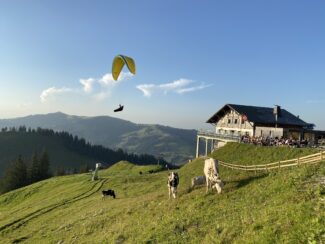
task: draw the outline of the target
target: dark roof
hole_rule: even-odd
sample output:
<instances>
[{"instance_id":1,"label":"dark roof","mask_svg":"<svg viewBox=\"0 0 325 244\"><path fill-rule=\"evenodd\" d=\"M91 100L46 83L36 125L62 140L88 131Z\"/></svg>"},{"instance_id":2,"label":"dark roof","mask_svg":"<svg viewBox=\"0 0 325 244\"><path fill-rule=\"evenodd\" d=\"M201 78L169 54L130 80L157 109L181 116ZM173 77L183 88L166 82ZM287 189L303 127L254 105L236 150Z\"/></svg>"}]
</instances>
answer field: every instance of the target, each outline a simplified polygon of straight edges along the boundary
<instances>
[{"instance_id":1,"label":"dark roof","mask_svg":"<svg viewBox=\"0 0 325 244\"><path fill-rule=\"evenodd\" d=\"M237 112L241 115L246 115L248 120L249 121L260 124L268 124L268 125L276 123L275 119L275 115L273 113L273 108L263 107L250 106L242 105L231 104L227 104L222 108L209 119L206 123L215 123L224 116L225 112L229 111L231 108ZM298 117L292 114L286 110L281 108L281 114L278 118L277 123L279 125L290 125L295 126L306 127L309 125Z\"/></svg>"}]
</instances>

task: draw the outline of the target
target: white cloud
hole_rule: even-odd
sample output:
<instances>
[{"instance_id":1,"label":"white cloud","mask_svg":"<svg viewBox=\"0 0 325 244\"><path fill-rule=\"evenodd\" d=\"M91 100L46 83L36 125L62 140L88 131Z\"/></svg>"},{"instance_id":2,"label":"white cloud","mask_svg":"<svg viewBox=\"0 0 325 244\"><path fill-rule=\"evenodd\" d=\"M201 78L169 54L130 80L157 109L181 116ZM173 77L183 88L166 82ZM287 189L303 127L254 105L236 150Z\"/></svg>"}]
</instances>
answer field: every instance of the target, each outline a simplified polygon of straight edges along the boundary
<instances>
[{"instance_id":1,"label":"white cloud","mask_svg":"<svg viewBox=\"0 0 325 244\"><path fill-rule=\"evenodd\" d=\"M110 85L114 85L114 82L117 82L115 81L114 80L111 73L107 73L109 74L106 74L100 79L98 81L101 85L106 86Z\"/></svg>"},{"instance_id":2,"label":"white cloud","mask_svg":"<svg viewBox=\"0 0 325 244\"><path fill-rule=\"evenodd\" d=\"M80 78L79 82L82 86L82 90L81 92L81 88L64 88L66 87L61 88L51 87L43 91L40 96L41 102L45 103L50 97L54 98L56 96L64 93L73 92L78 92L82 93L83 92L97 100L102 100L110 96L112 93L113 88L123 81L130 79L133 75L129 72L126 73L122 71L117 81L113 80L111 73L107 73L100 78L90 78L86 79Z\"/></svg>"},{"instance_id":3,"label":"white cloud","mask_svg":"<svg viewBox=\"0 0 325 244\"><path fill-rule=\"evenodd\" d=\"M179 90L185 87L191 83L193 83L193 81L186 79L182 79L181 77L181 79L174 81L173 82L159 85L159 89L163 91L164 94L167 94L167 92L172 91L177 92L178 94L178 90Z\"/></svg>"},{"instance_id":4,"label":"white cloud","mask_svg":"<svg viewBox=\"0 0 325 244\"><path fill-rule=\"evenodd\" d=\"M136 88L142 91L144 95L144 96L148 97L152 97L151 96L156 87L154 84L144 84L136 86Z\"/></svg>"},{"instance_id":5,"label":"white cloud","mask_svg":"<svg viewBox=\"0 0 325 244\"><path fill-rule=\"evenodd\" d=\"M183 87L189 85L187 84L193 83L193 81L186 79L182 79L181 77L181 79L174 81L173 82L159 85L159 87L163 89L164 90L177 90Z\"/></svg>"},{"instance_id":6,"label":"white cloud","mask_svg":"<svg viewBox=\"0 0 325 244\"><path fill-rule=\"evenodd\" d=\"M98 79L98 83L102 85L103 86L114 86L118 84L123 81L130 79L134 75L129 72L125 73L126 72L121 72L117 81L114 80L111 73L108 73L104 75L101 79Z\"/></svg>"},{"instance_id":7,"label":"white cloud","mask_svg":"<svg viewBox=\"0 0 325 244\"><path fill-rule=\"evenodd\" d=\"M213 85L211 84L208 85L202 84L199 86L197 86L185 88L177 90L177 93L181 94L189 92L191 92L204 89L209 87Z\"/></svg>"},{"instance_id":8,"label":"white cloud","mask_svg":"<svg viewBox=\"0 0 325 244\"><path fill-rule=\"evenodd\" d=\"M180 94L186 93L188 92L192 92L206 88L211 86L211 84L207 85L206 86L203 82L199 85L195 86L191 86L192 84L196 84L197 82L187 79L185 79L181 78L181 79L173 81L173 82L156 85L154 84L142 84L137 86L136 88L142 91L144 96L149 97L151 97L154 92L161 92L165 94L169 92L174 92Z\"/></svg>"},{"instance_id":9,"label":"white cloud","mask_svg":"<svg viewBox=\"0 0 325 244\"><path fill-rule=\"evenodd\" d=\"M41 102L44 103L51 97L53 97L60 94L71 92L74 90L70 88L64 88L66 87L61 88L51 87L43 91L42 92L40 96Z\"/></svg>"},{"instance_id":10,"label":"white cloud","mask_svg":"<svg viewBox=\"0 0 325 244\"><path fill-rule=\"evenodd\" d=\"M92 78L87 78L89 79L80 79L79 81L83 86L83 90L87 93L88 93L92 92L94 83L96 82L96 80Z\"/></svg>"}]
</instances>

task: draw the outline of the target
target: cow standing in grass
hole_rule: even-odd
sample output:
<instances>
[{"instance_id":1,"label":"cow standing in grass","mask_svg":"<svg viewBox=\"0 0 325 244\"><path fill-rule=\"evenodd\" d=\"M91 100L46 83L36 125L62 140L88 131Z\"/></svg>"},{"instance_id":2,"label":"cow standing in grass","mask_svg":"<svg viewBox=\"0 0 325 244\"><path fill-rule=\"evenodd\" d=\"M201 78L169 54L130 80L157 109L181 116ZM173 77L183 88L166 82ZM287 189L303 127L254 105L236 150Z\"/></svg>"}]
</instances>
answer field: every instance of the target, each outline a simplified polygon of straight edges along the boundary
<instances>
[{"instance_id":1,"label":"cow standing in grass","mask_svg":"<svg viewBox=\"0 0 325 244\"><path fill-rule=\"evenodd\" d=\"M171 172L170 174L169 172L168 178L167 185L168 183L169 195L169 200L172 194L173 198L176 198L177 192L177 187L179 183L179 177L177 173L175 172Z\"/></svg>"},{"instance_id":2,"label":"cow standing in grass","mask_svg":"<svg viewBox=\"0 0 325 244\"><path fill-rule=\"evenodd\" d=\"M204 170L205 177L206 179L206 183L207 187L206 191L207 193L210 188L216 188L219 194L221 191L221 183L222 183L219 177L218 161L212 158L207 158L209 159L205 159ZM218 186L215 185L218 184Z\"/></svg>"}]
</instances>

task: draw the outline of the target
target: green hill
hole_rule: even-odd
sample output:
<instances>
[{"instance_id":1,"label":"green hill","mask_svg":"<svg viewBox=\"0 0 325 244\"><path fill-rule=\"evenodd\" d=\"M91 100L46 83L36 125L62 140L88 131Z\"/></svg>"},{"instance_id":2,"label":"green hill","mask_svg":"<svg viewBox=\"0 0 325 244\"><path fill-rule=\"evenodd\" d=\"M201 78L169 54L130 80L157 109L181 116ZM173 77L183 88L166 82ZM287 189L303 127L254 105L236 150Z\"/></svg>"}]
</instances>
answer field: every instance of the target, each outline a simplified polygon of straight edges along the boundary
<instances>
[{"instance_id":1,"label":"green hill","mask_svg":"<svg viewBox=\"0 0 325 244\"><path fill-rule=\"evenodd\" d=\"M62 138L53 136L41 135L37 133L11 133L0 133L0 172L2 172L10 162L16 159L21 154L25 161L30 161L33 153L37 152L39 154L45 149L48 153L50 158L52 170L54 170L60 166L69 169L79 168L81 165L88 164L94 166L97 158L93 158L80 154L80 153L65 146L62 141Z\"/></svg>"},{"instance_id":2,"label":"green hill","mask_svg":"<svg viewBox=\"0 0 325 244\"><path fill-rule=\"evenodd\" d=\"M203 159L196 159L179 169L180 183L178 199L168 200L166 183L167 171L150 174L149 171L160 171L159 166L136 166L124 161L100 172L101 180L94 182L90 181L90 175L85 174L52 178L5 194L0 197L0 237L3 243L163 243L321 243L325 241L324 191L325 163L321 163L313 165L296 167L255 174L220 167L220 174L225 183L224 191L220 195L212 193L205 194L205 187L190 189L190 177L203 174ZM264 148L240 144L229 144L214 153L213 157L229 162L246 164L261 163L299 157L316 151L308 149ZM114 189L118 199L101 199L100 191L104 189Z\"/></svg>"},{"instance_id":3,"label":"green hill","mask_svg":"<svg viewBox=\"0 0 325 244\"><path fill-rule=\"evenodd\" d=\"M35 152L39 154L46 150L50 158L50 164L53 172L59 167L71 170L75 169L79 170L81 166L88 165L91 167L95 167L95 162L100 162L107 166L111 165L121 160L127 160L137 164L151 164L156 162L159 160L151 155L142 154L142 155L129 154L121 150L113 150L96 145L92 145L88 143L82 138L74 137L70 134L66 132L56 132L47 129L27 130L23 127L21 127L17 130L11 131L0 131L0 179L6 166L20 155L23 157L25 162L30 162L32 156ZM162 163L166 163L163 159L159 159Z\"/></svg>"},{"instance_id":4,"label":"green hill","mask_svg":"<svg viewBox=\"0 0 325 244\"><path fill-rule=\"evenodd\" d=\"M9 127L16 127L23 126L30 127L35 129L39 127L49 129L56 131L65 131L77 136L83 138L91 143L114 149L115 150L121 148L129 153L142 154L149 154L157 157L161 157L174 164L184 164L190 158L194 158L197 130L182 129L159 125L154 125L138 124L128 121L108 116L100 116L92 117L68 115L60 112L54 113L40 115L32 115L24 117L11 119L0 119L0 128Z\"/></svg>"}]
</instances>

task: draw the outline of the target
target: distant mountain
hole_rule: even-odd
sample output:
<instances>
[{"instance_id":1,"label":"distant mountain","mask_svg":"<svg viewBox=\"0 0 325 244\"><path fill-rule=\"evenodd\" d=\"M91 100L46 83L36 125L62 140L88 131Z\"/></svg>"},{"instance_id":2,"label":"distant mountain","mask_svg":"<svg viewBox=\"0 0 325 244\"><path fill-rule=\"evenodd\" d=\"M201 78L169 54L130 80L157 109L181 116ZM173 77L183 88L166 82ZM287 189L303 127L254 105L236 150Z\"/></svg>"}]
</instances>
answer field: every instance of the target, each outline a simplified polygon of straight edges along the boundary
<instances>
[{"instance_id":1,"label":"distant mountain","mask_svg":"<svg viewBox=\"0 0 325 244\"><path fill-rule=\"evenodd\" d=\"M0 120L0 128L7 127L17 127L23 125L27 127L35 128L39 127L52 129L56 131L65 131L83 138L92 143L102 145L109 148L116 149L120 148L130 153L143 154L151 154L157 157L162 157L168 161L175 164L182 164L188 161L188 159L193 157L195 153L196 134L196 130L179 129L160 125L154 125L136 124L128 121L107 116L103 116L89 117L68 115L60 112L41 115L32 115L25 117L10 119L4 119Z\"/></svg>"}]
</instances>

